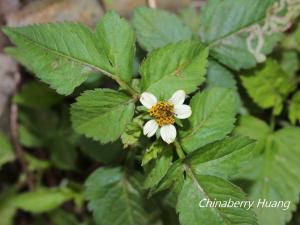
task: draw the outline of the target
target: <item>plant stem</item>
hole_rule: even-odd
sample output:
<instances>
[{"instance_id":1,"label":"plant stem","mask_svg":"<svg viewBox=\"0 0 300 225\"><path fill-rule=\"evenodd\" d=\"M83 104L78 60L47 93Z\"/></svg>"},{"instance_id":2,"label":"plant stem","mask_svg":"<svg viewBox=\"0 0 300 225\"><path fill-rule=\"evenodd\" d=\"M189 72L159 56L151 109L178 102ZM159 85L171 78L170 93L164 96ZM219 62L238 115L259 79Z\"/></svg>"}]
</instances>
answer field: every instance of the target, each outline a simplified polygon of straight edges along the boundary
<instances>
[{"instance_id":1,"label":"plant stem","mask_svg":"<svg viewBox=\"0 0 300 225\"><path fill-rule=\"evenodd\" d=\"M174 145L175 143L175 146L176 152L178 156L181 160L185 159L185 155L181 146L179 142L177 141L175 141Z\"/></svg>"}]
</instances>

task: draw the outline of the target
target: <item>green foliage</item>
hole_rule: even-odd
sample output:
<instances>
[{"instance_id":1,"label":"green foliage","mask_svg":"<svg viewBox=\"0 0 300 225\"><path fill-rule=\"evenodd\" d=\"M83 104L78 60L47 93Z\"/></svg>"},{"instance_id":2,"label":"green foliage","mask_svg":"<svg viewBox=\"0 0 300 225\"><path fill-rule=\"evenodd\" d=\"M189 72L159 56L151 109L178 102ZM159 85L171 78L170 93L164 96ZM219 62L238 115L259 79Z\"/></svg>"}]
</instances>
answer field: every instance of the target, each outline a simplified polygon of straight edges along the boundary
<instances>
[{"instance_id":1,"label":"green foliage","mask_svg":"<svg viewBox=\"0 0 300 225\"><path fill-rule=\"evenodd\" d=\"M189 122L189 128L181 133L181 143L183 147L186 152L192 152L198 148L215 141L222 139L233 129L233 125L235 121L236 107L236 97L233 90L224 88L214 87L205 91L201 93L196 94L192 99L190 105L191 105L193 114L188 120Z\"/></svg>"},{"instance_id":2,"label":"green foliage","mask_svg":"<svg viewBox=\"0 0 300 225\"><path fill-rule=\"evenodd\" d=\"M119 137L120 137L126 126L131 120L133 116L134 111L134 107L133 100L128 96L122 93L115 91L107 89L96 89L92 91L88 91L84 92L81 96L77 98L77 102L73 104L71 110L72 118L72 122L75 130L79 133L100 141L104 144L110 142L115 141ZM118 123L114 123L114 121L118 121Z\"/></svg>"},{"instance_id":3,"label":"green foliage","mask_svg":"<svg viewBox=\"0 0 300 225\"><path fill-rule=\"evenodd\" d=\"M216 177L195 175L191 174L186 180L179 196L177 210L179 213L179 217L181 224L186 225L211 224L219 225L220 224L252 224L257 225L257 224L254 212L243 207L237 208L233 207L229 208L210 208L204 207L202 208L198 206L201 200L207 200L228 201L231 199L235 201L239 201L246 200L246 196L239 188L224 180Z\"/></svg>"},{"instance_id":4,"label":"green foliage","mask_svg":"<svg viewBox=\"0 0 300 225\"><path fill-rule=\"evenodd\" d=\"M157 158L153 164L154 164L152 169L149 172L145 180L144 185L145 188L150 188L156 185L166 174L168 170L172 163L173 156L172 149L171 149L167 147L163 148L162 146L162 152Z\"/></svg>"},{"instance_id":5,"label":"green foliage","mask_svg":"<svg viewBox=\"0 0 300 225\"><path fill-rule=\"evenodd\" d=\"M296 124L297 120L298 121L300 122L300 93L298 90L292 97L289 107L289 118L292 124Z\"/></svg>"},{"instance_id":6,"label":"green foliage","mask_svg":"<svg viewBox=\"0 0 300 225\"><path fill-rule=\"evenodd\" d=\"M19 208L28 212L37 213L48 212L56 208L65 202L72 199L74 195L74 194L70 189L66 188L53 188L49 189L42 189L31 192L29 192L22 194L16 196L10 200L9 204L17 208Z\"/></svg>"},{"instance_id":7,"label":"green foliage","mask_svg":"<svg viewBox=\"0 0 300 225\"><path fill-rule=\"evenodd\" d=\"M152 93L163 98L171 97L172 94L177 90L183 90L187 93L190 93L196 90L197 86L203 82L207 64L208 49L204 47L199 43L195 41L186 41L168 45L166 47L158 49L152 52L142 64L140 69L141 77L142 77L141 82L142 90Z\"/></svg>"},{"instance_id":8,"label":"green foliage","mask_svg":"<svg viewBox=\"0 0 300 225\"><path fill-rule=\"evenodd\" d=\"M163 47L168 44L174 43L185 40L190 40L192 36L192 31L188 27L184 25L182 21L175 15L162 10L146 8L147 7L141 7L136 9L135 10L133 16L133 25L136 30L138 42L139 42L140 46L149 52L153 51L155 49Z\"/></svg>"},{"instance_id":9,"label":"green foliage","mask_svg":"<svg viewBox=\"0 0 300 225\"><path fill-rule=\"evenodd\" d=\"M244 31L253 25L263 21L265 19L267 10L276 0L230 0L226 1L220 0L210 0L202 7L200 15L201 27L200 35L202 41L212 46L211 51L212 56L224 64L236 70L243 68L250 68L255 66L256 62L255 58L249 51L246 44L246 40L249 34ZM272 36L265 42L271 42L271 46L278 40L278 36L272 37ZM264 49L265 54L266 53L268 49Z\"/></svg>"},{"instance_id":10,"label":"green foliage","mask_svg":"<svg viewBox=\"0 0 300 225\"><path fill-rule=\"evenodd\" d=\"M252 158L253 153L252 151L255 145L253 141L248 139L249 138L235 136L235 137L227 138L209 145L207 145L189 155L187 161L196 174L204 174L211 176L216 176L227 179L233 175L235 175L239 169L249 162Z\"/></svg>"},{"instance_id":11,"label":"green foliage","mask_svg":"<svg viewBox=\"0 0 300 225\"><path fill-rule=\"evenodd\" d=\"M147 224L147 221L143 207L143 203L140 192L139 182L136 176L128 176L126 172L117 167L118 168L101 168L92 173L85 183L86 186L85 197L89 202L89 208L93 213L95 220L99 225L106 224L117 224L140 225Z\"/></svg>"},{"instance_id":12,"label":"green foliage","mask_svg":"<svg viewBox=\"0 0 300 225\"><path fill-rule=\"evenodd\" d=\"M100 71L121 83L124 78L125 83L131 80L132 63L134 50L134 36L132 30L124 20L120 19L118 15L114 13L108 13L99 23L96 34L94 34L86 27L82 25L73 23L67 23L38 25L34 25L26 27L12 28L6 27L4 31L18 47L7 51L31 70L43 81L47 83L59 93L67 95L72 93L74 89L86 80L91 71L96 70ZM122 38L112 40L111 35ZM115 49L117 47L122 48L121 52Z\"/></svg>"},{"instance_id":13,"label":"green foliage","mask_svg":"<svg viewBox=\"0 0 300 225\"><path fill-rule=\"evenodd\" d=\"M300 128L296 125L300 120L299 67L299 28L296 27L299 3L292 1L266 0L209 0L199 7L180 8L177 15L158 9L142 7L134 10L132 25L114 12L107 12L96 25L94 31L78 23L58 23L33 25L22 27L5 27L4 31L15 45L5 50L40 79L25 77L27 71L21 70L22 79L13 100L10 121L5 114L0 124L1 128L10 122L10 129L4 128L5 134L0 132L0 224L26 223L36 225L44 224L45 220L54 225L198 225L242 224L257 225L286 225L299 204L300 184ZM208 201L233 203L249 201L292 201L287 209L243 205L239 206L202 206ZM18 157L16 161L8 135L12 131L19 135L12 135ZM284 36L272 55L263 64L258 56L270 54ZM157 126L158 117L172 122ZM156 99L148 93L155 95L160 104L155 107ZM288 25L292 25L287 32L282 32ZM166 137L174 142L165 143Z\"/></svg>"},{"instance_id":14,"label":"green foliage","mask_svg":"<svg viewBox=\"0 0 300 225\"><path fill-rule=\"evenodd\" d=\"M275 61L270 59L266 63L262 69L255 72L253 76L243 76L242 78L243 84L247 90L252 99L261 107L265 109L273 107L273 111L276 116L281 113L283 106L283 100L289 93L295 89L295 84L289 77L282 69L279 64Z\"/></svg>"}]
</instances>

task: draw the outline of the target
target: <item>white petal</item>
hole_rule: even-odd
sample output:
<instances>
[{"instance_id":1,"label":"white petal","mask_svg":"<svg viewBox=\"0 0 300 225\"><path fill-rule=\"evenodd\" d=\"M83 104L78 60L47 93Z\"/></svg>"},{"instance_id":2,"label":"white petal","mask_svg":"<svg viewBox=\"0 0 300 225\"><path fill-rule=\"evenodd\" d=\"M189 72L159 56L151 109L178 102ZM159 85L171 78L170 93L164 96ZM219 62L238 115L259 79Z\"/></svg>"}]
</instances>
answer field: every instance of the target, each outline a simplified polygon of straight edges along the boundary
<instances>
[{"instance_id":1,"label":"white petal","mask_svg":"<svg viewBox=\"0 0 300 225\"><path fill-rule=\"evenodd\" d=\"M175 113L175 117L179 119L185 119L191 116L192 115L192 111L190 106L188 105L182 104L184 105L175 105L174 108Z\"/></svg>"},{"instance_id":2,"label":"white petal","mask_svg":"<svg viewBox=\"0 0 300 225\"><path fill-rule=\"evenodd\" d=\"M143 92L141 96L140 97L140 101L145 107L149 109L157 103L157 98L152 94L148 92Z\"/></svg>"},{"instance_id":3,"label":"white petal","mask_svg":"<svg viewBox=\"0 0 300 225\"><path fill-rule=\"evenodd\" d=\"M185 91L181 90L179 90L175 92L169 100L169 101L175 105L179 105L183 104L184 101L186 96Z\"/></svg>"},{"instance_id":4,"label":"white petal","mask_svg":"<svg viewBox=\"0 0 300 225\"><path fill-rule=\"evenodd\" d=\"M144 125L143 130L144 135L146 135L148 137L152 137L156 132L158 128L158 126L157 122L153 119L154 120L150 120Z\"/></svg>"},{"instance_id":5,"label":"white petal","mask_svg":"<svg viewBox=\"0 0 300 225\"><path fill-rule=\"evenodd\" d=\"M161 127L160 132L162 139L169 144L175 141L176 137L176 129L174 125L166 125Z\"/></svg>"}]
</instances>

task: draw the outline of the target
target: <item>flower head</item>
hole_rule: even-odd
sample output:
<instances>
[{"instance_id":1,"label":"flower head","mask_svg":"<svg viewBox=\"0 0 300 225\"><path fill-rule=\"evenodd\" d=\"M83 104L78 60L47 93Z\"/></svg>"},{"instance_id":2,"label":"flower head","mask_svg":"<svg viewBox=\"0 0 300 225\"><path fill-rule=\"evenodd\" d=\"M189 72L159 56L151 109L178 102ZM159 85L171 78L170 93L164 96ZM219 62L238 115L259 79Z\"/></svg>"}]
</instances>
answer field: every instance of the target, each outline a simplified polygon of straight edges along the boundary
<instances>
[{"instance_id":1,"label":"flower head","mask_svg":"<svg viewBox=\"0 0 300 225\"><path fill-rule=\"evenodd\" d=\"M163 140L169 144L175 141L176 137L176 129L174 125L176 118L181 119L185 119L191 116L192 112L190 106L183 104L186 96L185 92L182 90L177 90L172 96L169 100L158 101L156 97L152 94L148 92L143 92L140 98L140 102L147 108L150 115L153 119L149 120L143 127L143 133L148 137L152 137L160 127L160 134Z\"/></svg>"}]
</instances>

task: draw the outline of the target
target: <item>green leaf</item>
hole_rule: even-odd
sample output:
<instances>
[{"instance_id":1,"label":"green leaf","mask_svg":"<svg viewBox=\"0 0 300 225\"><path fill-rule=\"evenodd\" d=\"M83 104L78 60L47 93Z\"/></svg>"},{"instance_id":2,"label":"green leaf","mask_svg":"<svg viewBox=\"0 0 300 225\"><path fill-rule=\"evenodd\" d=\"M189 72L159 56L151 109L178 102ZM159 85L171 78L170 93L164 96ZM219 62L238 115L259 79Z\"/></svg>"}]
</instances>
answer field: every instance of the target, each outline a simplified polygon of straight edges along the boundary
<instances>
[{"instance_id":1,"label":"green leaf","mask_svg":"<svg viewBox=\"0 0 300 225\"><path fill-rule=\"evenodd\" d=\"M87 75L91 72L93 67L109 68L109 63L103 52L98 51L97 41L93 36L91 31L86 27L79 24L62 23L58 24L54 24L34 25L25 27L11 28L5 28L4 31L17 46L17 48L8 50L8 52L36 74L38 78L50 85L52 88L56 89L58 93L67 95L72 93L75 87L77 87L87 79Z\"/></svg>"},{"instance_id":2,"label":"green leaf","mask_svg":"<svg viewBox=\"0 0 300 225\"><path fill-rule=\"evenodd\" d=\"M120 16L113 12L109 12L103 17L102 17L98 25L97 24L96 34L99 47L107 57L112 67L109 72L120 77L124 81L128 83L132 80L133 67L133 61L135 49L135 37L134 32L131 26L127 23L125 19L119 17Z\"/></svg>"},{"instance_id":3,"label":"green leaf","mask_svg":"<svg viewBox=\"0 0 300 225\"><path fill-rule=\"evenodd\" d=\"M46 85L40 82L31 82L25 84L20 91L15 97L14 95L14 101L18 104L29 107L39 109L48 108L58 103L62 100L62 96L59 95L51 89Z\"/></svg>"},{"instance_id":4,"label":"green leaf","mask_svg":"<svg viewBox=\"0 0 300 225\"><path fill-rule=\"evenodd\" d=\"M217 87L213 87L195 95L192 99L190 105L192 109L192 116L188 119L189 125L188 129L180 132L180 141L184 150L189 153L205 145L221 139L225 137L229 133L230 133L234 126L233 125L235 121L236 107L237 109L236 96L234 90Z\"/></svg>"},{"instance_id":5,"label":"green leaf","mask_svg":"<svg viewBox=\"0 0 300 225\"><path fill-rule=\"evenodd\" d=\"M289 93L295 89L295 82L293 82L276 61L269 59L261 70L256 70L253 76L242 76L242 82L247 91L251 97L254 101L256 103L261 107L265 109L269 108L274 107L273 111L276 116L281 113L283 105L283 100Z\"/></svg>"},{"instance_id":6,"label":"green leaf","mask_svg":"<svg viewBox=\"0 0 300 225\"><path fill-rule=\"evenodd\" d=\"M276 0L229 0L225 1L221 0L210 0L201 9L200 17L201 25L201 30L200 35L203 42L208 44L212 47L211 52L212 56L231 68L238 70L242 68L249 68L255 66L256 62L255 58L249 51L246 44L246 39L249 34L244 31L253 25L261 22L265 19L268 8L274 4ZM279 39L278 35L273 35L265 37L265 47L263 50L264 53L269 53L272 48Z\"/></svg>"},{"instance_id":7,"label":"green leaf","mask_svg":"<svg viewBox=\"0 0 300 225\"><path fill-rule=\"evenodd\" d=\"M84 92L81 96L77 98L77 103L72 104L71 111L71 118L74 128L78 133L83 134L87 137L91 137L95 140L99 140L103 144L114 141L121 136L126 126L131 120L133 116L134 110L134 106L133 99L123 93L108 89L97 89L93 90Z\"/></svg>"},{"instance_id":8,"label":"green leaf","mask_svg":"<svg viewBox=\"0 0 300 225\"><path fill-rule=\"evenodd\" d=\"M296 51L286 51L282 53L281 66L282 68L290 78L294 77L296 73L299 68L299 59L298 55Z\"/></svg>"},{"instance_id":9,"label":"green leaf","mask_svg":"<svg viewBox=\"0 0 300 225\"><path fill-rule=\"evenodd\" d=\"M246 201L245 195L240 188L220 178L209 176L200 176L190 173L186 179L178 199L177 207L176 208L179 215L180 223L183 225L197 225L201 224L214 225L249 224L257 225L255 215L253 211L249 210L245 207L230 207L226 208L220 207L213 208L207 207L200 207L200 200L204 206L206 200L215 201L220 201L222 202L231 200L234 201Z\"/></svg>"},{"instance_id":10,"label":"green leaf","mask_svg":"<svg viewBox=\"0 0 300 225\"><path fill-rule=\"evenodd\" d=\"M209 64L207 72L207 78L206 82L207 82L209 87L214 87L214 86L226 88L230 88L236 90L237 90L237 86L236 81L233 74L228 70L227 69L216 62L212 60L208 62L210 63Z\"/></svg>"},{"instance_id":11,"label":"green leaf","mask_svg":"<svg viewBox=\"0 0 300 225\"><path fill-rule=\"evenodd\" d=\"M289 105L289 118L292 124L296 124L297 121L300 122L300 91L297 91L292 97L292 98Z\"/></svg>"},{"instance_id":12,"label":"green leaf","mask_svg":"<svg viewBox=\"0 0 300 225\"><path fill-rule=\"evenodd\" d=\"M166 174L168 170L172 164L173 154L172 149L166 147L161 151L163 151L155 161L153 164L153 167L149 172L144 182L144 187L146 188L150 188L156 185Z\"/></svg>"},{"instance_id":13,"label":"green leaf","mask_svg":"<svg viewBox=\"0 0 300 225\"><path fill-rule=\"evenodd\" d=\"M149 163L151 160L156 159L157 159L158 155L164 150L164 146L160 143L162 142L157 141L155 142L147 149L146 150L143 156L142 162L142 166L143 166Z\"/></svg>"},{"instance_id":14,"label":"green leaf","mask_svg":"<svg viewBox=\"0 0 300 225\"><path fill-rule=\"evenodd\" d=\"M127 126L124 133L122 134L121 138L123 145L124 143L124 148L126 148L130 146L138 145L139 144L138 141L140 138L142 134L142 129L144 121L141 118L137 117L133 119Z\"/></svg>"},{"instance_id":15,"label":"green leaf","mask_svg":"<svg viewBox=\"0 0 300 225\"><path fill-rule=\"evenodd\" d=\"M222 178L227 179L234 175L242 168L249 163L253 156L253 150L255 146L255 142L245 137L239 136L234 136L214 143L203 147L195 151L187 157L187 162L196 174L204 175L217 176Z\"/></svg>"},{"instance_id":16,"label":"green leaf","mask_svg":"<svg viewBox=\"0 0 300 225\"><path fill-rule=\"evenodd\" d=\"M97 70L114 79L121 85L128 87L126 83L131 80L132 64L134 49L134 37L133 32L127 23L121 19L114 13L107 13L101 20L97 28L96 35L86 27L77 23L63 23L36 25L14 28L7 27L3 30L18 47L6 51L31 70L43 81L50 85L52 88L56 89L58 93L67 95L72 93L74 89L85 81L93 70Z\"/></svg>"},{"instance_id":17,"label":"green leaf","mask_svg":"<svg viewBox=\"0 0 300 225\"><path fill-rule=\"evenodd\" d=\"M285 206L273 208L263 207L254 208L258 217L259 224L264 225L285 225L291 218L293 210L294 211L299 200L300 188L300 175L298 171L300 170L300 142L299 138L300 134L300 129L295 127L290 127L288 128L283 128L267 138L264 150L260 157L255 160L260 163L254 164L252 170L257 171L255 179L250 191L250 196L253 200L266 199L266 201L290 201L289 207L284 211Z\"/></svg>"},{"instance_id":18,"label":"green leaf","mask_svg":"<svg viewBox=\"0 0 300 225\"><path fill-rule=\"evenodd\" d=\"M163 47L168 44L178 42L184 40L190 40L192 37L192 31L188 27L184 25L182 21L175 15L165 11L157 9L153 9L144 7L141 7L134 10L133 21L133 25L136 31L138 41L141 47L150 52L155 49Z\"/></svg>"},{"instance_id":19,"label":"green leaf","mask_svg":"<svg viewBox=\"0 0 300 225\"><path fill-rule=\"evenodd\" d=\"M270 127L263 121L257 118L250 115L245 115L241 117L239 121L239 125L235 128L235 132L238 134L246 136L256 140L262 139L268 136L272 131Z\"/></svg>"},{"instance_id":20,"label":"green leaf","mask_svg":"<svg viewBox=\"0 0 300 225\"><path fill-rule=\"evenodd\" d=\"M17 195L14 199L10 201L10 204L16 207L29 212L34 213L41 213L48 212L58 207L65 202L71 200L73 196L73 194L71 190L67 188L53 188L49 189L43 188L45 189L41 189L31 192L27 192L23 194Z\"/></svg>"},{"instance_id":21,"label":"green leaf","mask_svg":"<svg viewBox=\"0 0 300 225\"><path fill-rule=\"evenodd\" d=\"M140 70L142 78L142 90L150 92L163 98L171 97L174 92L178 90L185 90L187 94L195 91L200 84L204 81L204 77L206 70L207 63L208 49L203 47L201 44L195 41L187 41L174 44L171 44L163 48L153 51L142 64Z\"/></svg>"},{"instance_id":22,"label":"green leaf","mask_svg":"<svg viewBox=\"0 0 300 225\"><path fill-rule=\"evenodd\" d=\"M140 191L136 177L131 176L129 177L119 168L102 168L98 169L90 175L85 184L85 197L89 202L88 208L93 211L94 219L98 225L105 225L109 224L122 225L124 224L129 225L147 225L143 203L140 193Z\"/></svg>"},{"instance_id":23,"label":"green leaf","mask_svg":"<svg viewBox=\"0 0 300 225\"><path fill-rule=\"evenodd\" d=\"M14 151L9 139L8 138L4 133L0 132L0 169L6 163L14 160L15 158Z\"/></svg>"}]
</instances>

